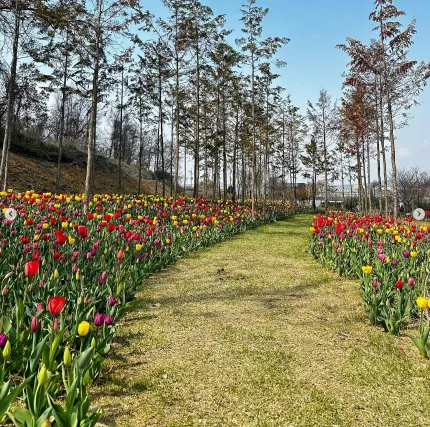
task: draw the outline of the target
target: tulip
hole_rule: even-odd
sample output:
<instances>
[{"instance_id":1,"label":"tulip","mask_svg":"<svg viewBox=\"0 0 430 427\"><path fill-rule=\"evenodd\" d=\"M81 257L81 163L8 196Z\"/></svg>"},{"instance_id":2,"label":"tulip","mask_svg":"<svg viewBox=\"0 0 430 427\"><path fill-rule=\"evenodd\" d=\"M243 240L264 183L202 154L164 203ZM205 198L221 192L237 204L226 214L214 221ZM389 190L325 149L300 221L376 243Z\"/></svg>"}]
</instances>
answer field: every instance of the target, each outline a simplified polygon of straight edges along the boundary
<instances>
[{"instance_id":1,"label":"tulip","mask_svg":"<svg viewBox=\"0 0 430 427\"><path fill-rule=\"evenodd\" d=\"M32 277L36 275L38 271L39 267L39 261L37 260L31 260L26 263L24 269L24 274L28 277Z\"/></svg>"},{"instance_id":2,"label":"tulip","mask_svg":"<svg viewBox=\"0 0 430 427\"><path fill-rule=\"evenodd\" d=\"M66 346L64 350L63 359L63 365L67 367L71 365L71 355L70 350L68 346Z\"/></svg>"},{"instance_id":3,"label":"tulip","mask_svg":"<svg viewBox=\"0 0 430 427\"><path fill-rule=\"evenodd\" d=\"M43 364L37 376L38 381L40 385L40 386L44 387L48 382L49 378L48 377L48 372L46 367L45 364Z\"/></svg>"},{"instance_id":4,"label":"tulip","mask_svg":"<svg viewBox=\"0 0 430 427\"><path fill-rule=\"evenodd\" d=\"M34 333L40 330L41 328L40 320L39 320L37 316L33 316L31 323L31 331Z\"/></svg>"},{"instance_id":5,"label":"tulip","mask_svg":"<svg viewBox=\"0 0 430 427\"><path fill-rule=\"evenodd\" d=\"M415 284L415 281L413 277L409 277L411 278L408 278L408 284L412 286Z\"/></svg>"},{"instance_id":6,"label":"tulip","mask_svg":"<svg viewBox=\"0 0 430 427\"><path fill-rule=\"evenodd\" d=\"M36 309L37 313L38 313L44 310L43 304L40 302L36 304Z\"/></svg>"},{"instance_id":7,"label":"tulip","mask_svg":"<svg viewBox=\"0 0 430 427\"><path fill-rule=\"evenodd\" d=\"M110 298L109 296L108 302L109 306L112 306L110 307L114 306L117 302L117 298L113 296L111 296Z\"/></svg>"},{"instance_id":8,"label":"tulip","mask_svg":"<svg viewBox=\"0 0 430 427\"><path fill-rule=\"evenodd\" d=\"M396 281L395 285L397 289L402 289L403 285L403 282L401 280L397 280L399 281Z\"/></svg>"},{"instance_id":9,"label":"tulip","mask_svg":"<svg viewBox=\"0 0 430 427\"><path fill-rule=\"evenodd\" d=\"M112 325L114 320L112 316L107 316L105 319L105 324L106 326L110 326Z\"/></svg>"},{"instance_id":10,"label":"tulip","mask_svg":"<svg viewBox=\"0 0 430 427\"><path fill-rule=\"evenodd\" d=\"M0 348L4 348L7 342L8 342L8 338L7 338L6 334L2 333L1 335L0 333Z\"/></svg>"},{"instance_id":11,"label":"tulip","mask_svg":"<svg viewBox=\"0 0 430 427\"><path fill-rule=\"evenodd\" d=\"M90 324L86 321L83 321L79 324L78 329L78 334L81 336L86 336L89 332L90 328Z\"/></svg>"},{"instance_id":12,"label":"tulip","mask_svg":"<svg viewBox=\"0 0 430 427\"><path fill-rule=\"evenodd\" d=\"M59 321L58 317L55 317L53 320L53 328L54 330L58 330L60 325L59 326Z\"/></svg>"},{"instance_id":13,"label":"tulip","mask_svg":"<svg viewBox=\"0 0 430 427\"><path fill-rule=\"evenodd\" d=\"M7 341L4 347L2 354L4 359L6 360L10 358L11 354L11 346L10 341Z\"/></svg>"},{"instance_id":14,"label":"tulip","mask_svg":"<svg viewBox=\"0 0 430 427\"><path fill-rule=\"evenodd\" d=\"M117 258L118 260L122 260L124 257L124 251L121 249L120 249L117 254Z\"/></svg>"},{"instance_id":15,"label":"tulip","mask_svg":"<svg viewBox=\"0 0 430 427\"><path fill-rule=\"evenodd\" d=\"M51 314L55 316L59 314L60 314L63 309L66 302L66 297L61 297L55 296L51 298L50 297L48 304L48 309Z\"/></svg>"},{"instance_id":16,"label":"tulip","mask_svg":"<svg viewBox=\"0 0 430 427\"><path fill-rule=\"evenodd\" d=\"M97 313L94 320L94 324L98 327L102 326L104 324L105 318L105 314L101 313Z\"/></svg>"},{"instance_id":17,"label":"tulip","mask_svg":"<svg viewBox=\"0 0 430 427\"><path fill-rule=\"evenodd\" d=\"M420 308L422 310L427 308L428 306L428 300L425 298L421 296L417 298L416 303L419 309Z\"/></svg>"},{"instance_id":18,"label":"tulip","mask_svg":"<svg viewBox=\"0 0 430 427\"><path fill-rule=\"evenodd\" d=\"M9 289L8 285L5 285L2 290L2 296L6 296L8 293Z\"/></svg>"}]
</instances>

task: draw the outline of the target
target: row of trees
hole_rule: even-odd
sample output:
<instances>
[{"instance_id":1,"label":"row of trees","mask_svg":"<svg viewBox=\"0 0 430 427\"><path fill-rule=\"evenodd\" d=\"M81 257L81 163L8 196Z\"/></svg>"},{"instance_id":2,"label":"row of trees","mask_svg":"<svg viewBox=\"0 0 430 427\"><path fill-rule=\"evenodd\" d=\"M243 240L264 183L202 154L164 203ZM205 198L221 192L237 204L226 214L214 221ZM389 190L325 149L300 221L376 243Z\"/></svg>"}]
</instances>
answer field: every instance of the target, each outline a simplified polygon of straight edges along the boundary
<instances>
[{"instance_id":1,"label":"row of trees","mask_svg":"<svg viewBox=\"0 0 430 427\"><path fill-rule=\"evenodd\" d=\"M327 207L329 183L339 180L345 196L345 183L358 182L359 205L364 209L389 210L387 148L391 154L393 209L397 213L397 185L395 151L395 131L407 122L407 114L429 77L429 65L408 60L408 50L415 32L415 21L403 29L397 19L403 15L389 0L376 0L371 19L375 22L377 38L367 45L351 38L339 47L351 56L339 105L322 89L315 103L310 101L306 112L301 113L278 83L279 70L287 64L278 59L279 51L289 40L283 37L263 38L263 21L269 10L250 0L241 8L242 37L231 43L231 31L225 28L225 15L215 16L209 7L196 0L162 0L168 12L165 19L154 17L135 0L37 0L0 0L0 14L3 42L0 48L4 61L0 63L0 121L4 134L0 173L1 187L7 188L8 164L11 136L18 132L58 142L57 187L61 181L62 148L66 141L87 151L86 198L92 198L95 151L118 161L118 192L121 188L123 163L137 163L139 167L139 193L143 169L151 169L161 182L159 193L175 195L186 187L187 179L191 176L193 196L203 194L213 198L260 198L288 196L297 201L297 184L301 175L311 182L314 207L318 180L323 179ZM377 158L378 206L371 205L371 161Z\"/></svg>"}]
</instances>

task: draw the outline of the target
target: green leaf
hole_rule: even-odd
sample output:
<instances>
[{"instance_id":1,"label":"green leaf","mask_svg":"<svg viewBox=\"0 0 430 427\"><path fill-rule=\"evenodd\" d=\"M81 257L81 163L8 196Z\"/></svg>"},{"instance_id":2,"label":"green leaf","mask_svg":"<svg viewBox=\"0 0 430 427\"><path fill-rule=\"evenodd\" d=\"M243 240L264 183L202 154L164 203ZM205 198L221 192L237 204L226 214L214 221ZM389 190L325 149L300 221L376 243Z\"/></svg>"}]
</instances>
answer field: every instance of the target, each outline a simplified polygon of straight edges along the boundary
<instances>
[{"instance_id":1,"label":"green leaf","mask_svg":"<svg viewBox=\"0 0 430 427\"><path fill-rule=\"evenodd\" d=\"M0 392L0 396L4 396L0 400L0 421L1 421L9 409L9 407L24 388L30 381L34 377L32 376L28 378L22 383L18 386L14 388L10 388L10 382L4 383L2 387Z\"/></svg>"},{"instance_id":2,"label":"green leaf","mask_svg":"<svg viewBox=\"0 0 430 427\"><path fill-rule=\"evenodd\" d=\"M54 358L58 347L63 337L65 330L59 332L54 339L51 345L49 357L50 364L52 362Z\"/></svg>"},{"instance_id":3,"label":"green leaf","mask_svg":"<svg viewBox=\"0 0 430 427\"><path fill-rule=\"evenodd\" d=\"M80 370L83 371L88 365L91 360L91 357L93 349L94 348L90 347L87 349L76 358L76 362L78 365Z\"/></svg>"},{"instance_id":4,"label":"green leaf","mask_svg":"<svg viewBox=\"0 0 430 427\"><path fill-rule=\"evenodd\" d=\"M52 402L53 414L55 418L55 419L59 425L59 426L64 427L69 426L69 420L67 412L59 405Z\"/></svg>"},{"instance_id":5,"label":"green leaf","mask_svg":"<svg viewBox=\"0 0 430 427\"><path fill-rule=\"evenodd\" d=\"M410 338L411 338L414 343L419 350L421 355L423 358L427 358L427 350L425 346L423 346L420 339L416 337L411 335L406 335Z\"/></svg>"},{"instance_id":6,"label":"green leaf","mask_svg":"<svg viewBox=\"0 0 430 427\"><path fill-rule=\"evenodd\" d=\"M27 409L23 408L15 407L16 408L12 408L12 417L13 421L16 426L25 426L28 424L30 427L33 423L33 417L31 411Z\"/></svg>"},{"instance_id":7,"label":"green leaf","mask_svg":"<svg viewBox=\"0 0 430 427\"><path fill-rule=\"evenodd\" d=\"M69 417L71 415L76 397L77 393L78 383L78 377L72 384L69 388L67 394L65 409Z\"/></svg>"},{"instance_id":8,"label":"green leaf","mask_svg":"<svg viewBox=\"0 0 430 427\"><path fill-rule=\"evenodd\" d=\"M53 414L53 409L52 407L48 407L38 419L36 422L36 423L35 427L41 427L46 419L49 419Z\"/></svg>"},{"instance_id":9,"label":"green leaf","mask_svg":"<svg viewBox=\"0 0 430 427\"><path fill-rule=\"evenodd\" d=\"M5 316L2 316L1 321L3 332L3 333L8 334L8 333L11 328L11 323L9 319Z\"/></svg>"},{"instance_id":10,"label":"green leaf","mask_svg":"<svg viewBox=\"0 0 430 427\"><path fill-rule=\"evenodd\" d=\"M40 358L49 336L45 336L43 340L39 342L39 343L33 350L30 356L28 367L26 371L26 376L28 376L34 374L37 370L39 363Z\"/></svg>"}]
</instances>

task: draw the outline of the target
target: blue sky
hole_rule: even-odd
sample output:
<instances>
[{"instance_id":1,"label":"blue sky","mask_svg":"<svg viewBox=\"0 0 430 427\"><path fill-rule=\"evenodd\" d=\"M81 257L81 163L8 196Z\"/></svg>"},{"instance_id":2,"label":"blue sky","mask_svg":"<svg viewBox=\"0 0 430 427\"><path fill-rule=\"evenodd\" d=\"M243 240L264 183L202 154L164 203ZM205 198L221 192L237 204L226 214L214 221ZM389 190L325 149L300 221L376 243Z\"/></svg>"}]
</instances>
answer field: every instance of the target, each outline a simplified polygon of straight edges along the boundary
<instances>
[{"instance_id":1,"label":"blue sky","mask_svg":"<svg viewBox=\"0 0 430 427\"><path fill-rule=\"evenodd\" d=\"M307 100L315 101L321 88L327 89L334 100L341 96L342 74L346 69L348 58L342 51L335 49L336 45L344 42L346 37L352 37L367 43L376 34L372 31L373 23L367 19L373 8L373 0L257 0L257 5L269 8L269 12L263 23L263 36L282 36L290 38L290 43L280 50L278 57L288 63L287 67L280 70L281 76L278 81L291 95L293 102L304 112L306 108ZM422 105L412 110L413 118L407 127L396 132L398 167L418 166L423 169L430 169L427 161L430 157L430 85L424 91L420 98ZM407 23L415 17L417 20L417 33L410 51L410 58L420 61L430 61L430 0L397 0L393 3L400 9L406 11L406 17L402 22ZM210 6L216 14L227 14L226 29L234 29L233 40L241 35L240 8L245 0L200 0L205 4ZM164 15L160 0L156 0L145 5L157 16Z\"/></svg>"}]
</instances>

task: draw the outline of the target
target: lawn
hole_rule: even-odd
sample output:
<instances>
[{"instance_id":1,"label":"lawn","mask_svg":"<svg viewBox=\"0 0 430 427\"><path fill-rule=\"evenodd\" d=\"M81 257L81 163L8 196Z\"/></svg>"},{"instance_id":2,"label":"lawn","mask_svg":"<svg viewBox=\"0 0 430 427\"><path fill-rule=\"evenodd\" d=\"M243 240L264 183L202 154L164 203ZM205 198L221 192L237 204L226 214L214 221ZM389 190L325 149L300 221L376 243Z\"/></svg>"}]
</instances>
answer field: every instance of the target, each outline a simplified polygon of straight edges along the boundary
<instances>
[{"instance_id":1,"label":"lawn","mask_svg":"<svg viewBox=\"0 0 430 427\"><path fill-rule=\"evenodd\" d=\"M190 255L150 278L139 293L135 310L122 321L114 348L102 372L101 378L92 387L93 405L103 407L102 422L110 426L233 426L428 426L430 364L421 359L408 337L393 337L370 325L363 310L357 281L347 281L324 269L306 251L309 235L310 215L299 215L292 219L267 225L244 233L222 243Z\"/></svg>"}]
</instances>

